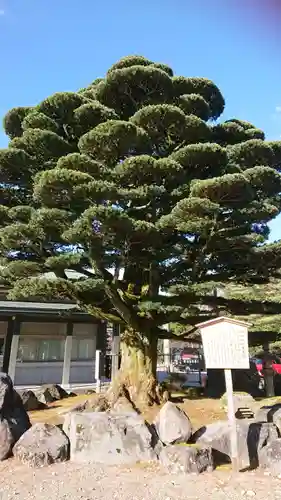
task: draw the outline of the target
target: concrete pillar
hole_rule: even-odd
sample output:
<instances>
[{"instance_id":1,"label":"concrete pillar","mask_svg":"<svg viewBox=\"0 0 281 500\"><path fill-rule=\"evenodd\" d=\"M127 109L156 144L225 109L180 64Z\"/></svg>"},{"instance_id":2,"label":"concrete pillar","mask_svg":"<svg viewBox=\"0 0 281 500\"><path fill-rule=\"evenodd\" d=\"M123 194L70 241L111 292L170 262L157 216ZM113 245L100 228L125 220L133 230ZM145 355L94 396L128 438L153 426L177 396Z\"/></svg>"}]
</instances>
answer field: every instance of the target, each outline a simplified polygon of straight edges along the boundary
<instances>
[{"instance_id":1,"label":"concrete pillar","mask_svg":"<svg viewBox=\"0 0 281 500\"><path fill-rule=\"evenodd\" d=\"M111 379L113 379L116 375L118 371L119 367L120 344L120 325L114 323L113 328L112 348L111 353L112 357L111 368Z\"/></svg>"},{"instance_id":2,"label":"concrete pillar","mask_svg":"<svg viewBox=\"0 0 281 500\"><path fill-rule=\"evenodd\" d=\"M170 340L168 339L164 339L163 342L163 346L164 362L166 369L169 370L171 369L171 361L170 344Z\"/></svg>"},{"instance_id":3,"label":"concrete pillar","mask_svg":"<svg viewBox=\"0 0 281 500\"><path fill-rule=\"evenodd\" d=\"M8 320L8 325L6 339L4 352L3 365L3 371L9 374L9 375L14 383L15 378L17 357L18 351L19 340L20 330L20 323L15 317Z\"/></svg>"},{"instance_id":4,"label":"concrete pillar","mask_svg":"<svg viewBox=\"0 0 281 500\"><path fill-rule=\"evenodd\" d=\"M62 387L67 388L69 387L70 380L71 358L72 349L73 327L73 322L68 322L66 328L66 334L64 350L63 372L62 375Z\"/></svg>"},{"instance_id":5,"label":"concrete pillar","mask_svg":"<svg viewBox=\"0 0 281 500\"><path fill-rule=\"evenodd\" d=\"M7 373L8 373L10 354L11 346L13 331L13 320L12 318L7 321L6 326L6 333L4 343L3 355L2 366L2 372Z\"/></svg>"},{"instance_id":6,"label":"concrete pillar","mask_svg":"<svg viewBox=\"0 0 281 500\"><path fill-rule=\"evenodd\" d=\"M97 344L98 326L99 325L95 324L93 326L93 336L94 344L93 349L94 353L93 360L93 365L92 378L91 382L93 382L95 379L95 370L96 356Z\"/></svg>"},{"instance_id":7,"label":"concrete pillar","mask_svg":"<svg viewBox=\"0 0 281 500\"><path fill-rule=\"evenodd\" d=\"M99 323L97 328L96 351L100 351L99 358L100 362L99 369L99 373L101 380L105 375L105 357L106 353L107 337L107 323L104 321Z\"/></svg>"},{"instance_id":8,"label":"concrete pillar","mask_svg":"<svg viewBox=\"0 0 281 500\"><path fill-rule=\"evenodd\" d=\"M98 394L101 390L101 372L100 374L101 366L101 352L100 350L96 350L95 367L95 375L96 387L96 391Z\"/></svg>"},{"instance_id":9,"label":"concrete pillar","mask_svg":"<svg viewBox=\"0 0 281 500\"><path fill-rule=\"evenodd\" d=\"M19 324L17 329L14 330L13 336L11 344L10 358L9 363L8 373L13 382L15 381L16 367L18 351L19 342L20 328L20 324Z\"/></svg>"}]
</instances>

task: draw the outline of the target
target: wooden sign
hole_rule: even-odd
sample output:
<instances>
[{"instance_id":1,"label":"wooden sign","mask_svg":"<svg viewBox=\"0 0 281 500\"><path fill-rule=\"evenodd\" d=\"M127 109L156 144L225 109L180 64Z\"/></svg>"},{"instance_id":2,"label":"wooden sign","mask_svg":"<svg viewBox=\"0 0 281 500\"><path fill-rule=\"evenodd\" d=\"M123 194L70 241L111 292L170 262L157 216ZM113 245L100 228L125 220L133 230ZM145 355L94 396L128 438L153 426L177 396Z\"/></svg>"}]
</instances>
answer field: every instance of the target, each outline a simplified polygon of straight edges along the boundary
<instances>
[{"instance_id":1,"label":"wooden sign","mask_svg":"<svg viewBox=\"0 0 281 500\"><path fill-rule=\"evenodd\" d=\"M248 331L249 324L226 317L219 317L212 320L196 325L201 332L206 368L213 369L224 369L228 409L228 418L231 430L230 436L231 442L231 457L234 470L238 471L238 445L236 421L233 393L233 385L231 369L249 369Z\"/></svg>"},{"instance_id":2,"label":"wooden sign","mask_svg":"<svg viewBox=\"0 0 281 500\"><path fill-rule=\"evenodd\" d=\"M225 317L219 317L196 326L200 330L202 339L206 368L229 369L249 369L248 331L248 324Z\"/></svg>"}]
</instances>

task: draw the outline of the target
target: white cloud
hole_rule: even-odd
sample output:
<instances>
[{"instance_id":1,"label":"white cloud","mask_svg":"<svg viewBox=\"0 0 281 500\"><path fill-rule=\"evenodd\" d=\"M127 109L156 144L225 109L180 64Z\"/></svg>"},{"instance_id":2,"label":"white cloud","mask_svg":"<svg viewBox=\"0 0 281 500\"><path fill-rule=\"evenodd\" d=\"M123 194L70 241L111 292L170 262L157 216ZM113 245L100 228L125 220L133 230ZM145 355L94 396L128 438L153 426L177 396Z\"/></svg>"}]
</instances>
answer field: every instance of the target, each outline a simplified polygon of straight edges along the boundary
<instances>
[{"instance_id":1,"label":"white cloud","mask_svg":"<svg viewBox=\"0 0 281 500\"><path fill-rule=\"evenodd\" d=\"M276 106L275 110L277 113L281 113L281 106Z\"/></svg>"}]
</instances>

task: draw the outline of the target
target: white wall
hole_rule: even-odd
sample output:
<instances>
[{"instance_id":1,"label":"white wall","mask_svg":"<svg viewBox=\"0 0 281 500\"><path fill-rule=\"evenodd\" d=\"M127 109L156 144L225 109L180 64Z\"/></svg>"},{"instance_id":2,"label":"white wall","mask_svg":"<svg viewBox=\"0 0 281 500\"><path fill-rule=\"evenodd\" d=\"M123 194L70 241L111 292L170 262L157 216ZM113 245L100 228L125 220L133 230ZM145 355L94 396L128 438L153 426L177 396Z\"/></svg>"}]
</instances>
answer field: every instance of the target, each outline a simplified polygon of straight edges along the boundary
<instances>
[{"instance_id":1,"label":"white wall","mask_svg":"<svg viewBox=\"0 0 281 500\"><path fill-rule=\"evenodd\" d=\"M63 363L59 362L30 363L25 362L21 363L17 363L16 368L15 381L15 385L31 386L35 385L50 384L56 383L60 385L62 381ZM71 361L70 378L70 384L78 383L79 384L94 382L95 366L95 361Z\"/></svg>"},{"instance_id":2,"label":"white wall","mask_svg":"<svg viewBox=\"0 0 281 500\"><path fill-rule=\"evenodd\" d=\"M18 386L31 386L52 383L62 384L63 362L58 361L46 362L30 362L17 360L14 384ZM66 331L66 323L48 323L26 322L21 324L21 329L20 338L38 337L43 338L60 338L65 339ZM76 360L71 361L70 376L70 384L85 384L94 382L95 368L95 359L89 360ZM73 338L94 338L96 346L97 330L97 325L89 323L75 323L73 326ZM0 334L1 332L1 324L0 326Z\"/></svg>"}]
</instances>

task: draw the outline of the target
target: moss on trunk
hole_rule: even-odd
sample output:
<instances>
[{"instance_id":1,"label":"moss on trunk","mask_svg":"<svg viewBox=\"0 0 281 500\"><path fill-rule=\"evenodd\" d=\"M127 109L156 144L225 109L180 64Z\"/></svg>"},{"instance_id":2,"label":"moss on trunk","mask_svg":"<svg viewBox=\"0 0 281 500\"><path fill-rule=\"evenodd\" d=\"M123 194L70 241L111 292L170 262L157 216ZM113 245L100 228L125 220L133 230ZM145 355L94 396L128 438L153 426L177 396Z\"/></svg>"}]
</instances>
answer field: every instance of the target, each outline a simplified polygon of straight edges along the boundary
<instances>
[{"instance_id":1,"label":"moss on trunk","mask_svg":"<svg viewBox=\"0 0 281 500\"><path fill-rule=\"evenodd\" d=\"M152 334L142 334L132 329L128 328L121 335L121 342L120 346L121 352L121 366L115 378L113 379L109 393L111 403L121 395L126 395L135 405L139 409L156 404L160 404L160 395L156 377L157 355L157 337Z\"/></svg>"}]
</instances>

